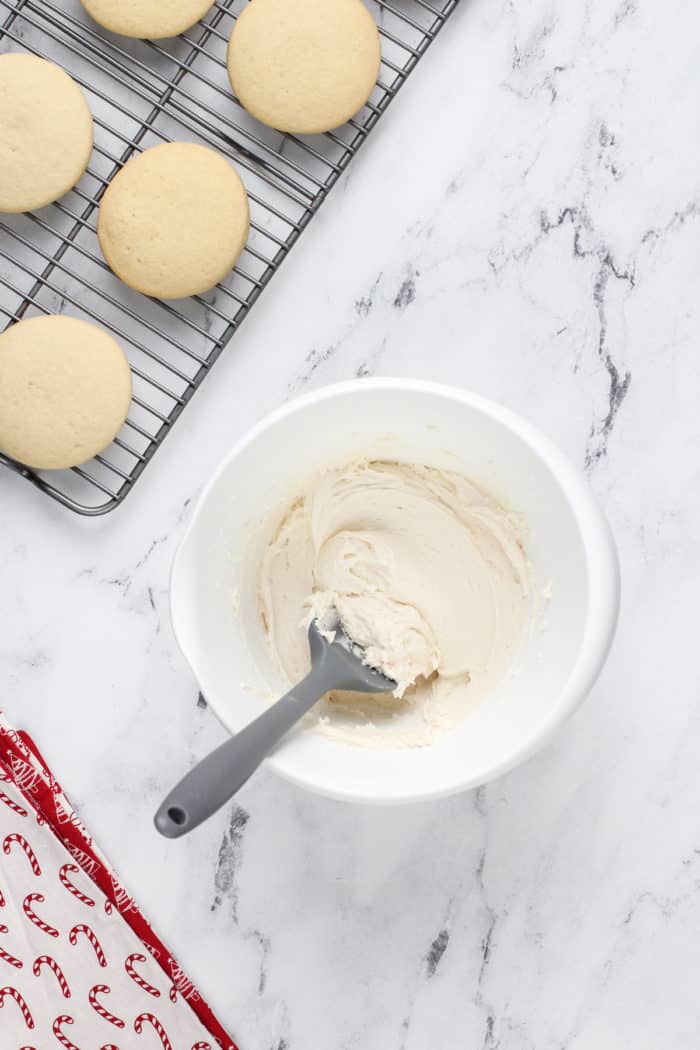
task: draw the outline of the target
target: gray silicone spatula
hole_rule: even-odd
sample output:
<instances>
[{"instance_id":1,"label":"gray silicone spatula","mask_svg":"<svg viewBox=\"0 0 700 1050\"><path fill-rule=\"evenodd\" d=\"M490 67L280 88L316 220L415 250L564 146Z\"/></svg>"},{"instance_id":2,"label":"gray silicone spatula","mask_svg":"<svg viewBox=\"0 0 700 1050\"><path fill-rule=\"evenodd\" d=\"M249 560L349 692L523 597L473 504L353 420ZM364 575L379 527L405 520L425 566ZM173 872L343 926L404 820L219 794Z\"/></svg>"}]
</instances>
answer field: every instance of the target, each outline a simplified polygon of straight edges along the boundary
<instances>
[{"instance_id":1,"label":"gray silicone spatula","mask_svg":"<svg viewBox=\"0 0 700 1050\"><path fill-rule=\"evenodd\" d=\"M242 730L198 763L171 791L159 808L154 818L157 829L167 838L178 838L188 833L213 814L238 791L283 737L324 694L331 690L345 690L366 693L385 693L394 690L396 683L379 672L363 663L361 654L340 627L336 627L334 639L330 641L322 634L315 621L310 624L308 633L312 667L308 675L283 697Z\"/></svg>"}]
</instances>

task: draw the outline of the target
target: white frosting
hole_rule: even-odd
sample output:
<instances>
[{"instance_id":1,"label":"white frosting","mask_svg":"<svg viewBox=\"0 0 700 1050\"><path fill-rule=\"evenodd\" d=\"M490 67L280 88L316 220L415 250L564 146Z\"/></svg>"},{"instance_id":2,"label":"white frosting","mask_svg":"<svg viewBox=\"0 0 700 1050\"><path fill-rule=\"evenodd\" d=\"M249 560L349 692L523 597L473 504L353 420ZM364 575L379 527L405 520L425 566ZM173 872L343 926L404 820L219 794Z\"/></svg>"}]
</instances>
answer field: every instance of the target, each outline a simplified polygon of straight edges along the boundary
<instances>
[{"instance_id":1,"label":"white frosting","mask_svg":"<svg viewBox=\"0 0 700 1050\"><path fill-rule=\"evenodd\" d=\"M306 624L335 608L348 635L366 651L366 661L398 682L394 697L330 695L316 720L323 731L373 747L428 744L437 729L460 721L472 701L493 686L510 668L528 617L528 568L519 520L482 489L461 475L422 466L384 462L361 462L322 474L287 510L265 554L260 577L261 610L270 646L291 683L305 675L309 664Z\"/></svg>"}]
</instances>

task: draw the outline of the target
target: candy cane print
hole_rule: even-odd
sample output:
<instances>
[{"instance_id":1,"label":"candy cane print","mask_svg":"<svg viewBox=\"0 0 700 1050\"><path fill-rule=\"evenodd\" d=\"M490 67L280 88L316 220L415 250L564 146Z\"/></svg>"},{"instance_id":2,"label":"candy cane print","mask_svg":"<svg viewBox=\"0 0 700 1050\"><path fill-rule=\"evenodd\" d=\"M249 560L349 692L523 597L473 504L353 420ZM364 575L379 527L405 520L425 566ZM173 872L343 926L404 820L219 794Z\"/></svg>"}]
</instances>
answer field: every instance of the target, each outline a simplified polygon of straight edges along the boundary
<instances>
[{"instance_id":1,"label":"candy cane print","mask_svg":"<svg viewBox=\"0 0 700 1050\"><path fill-rule=\"evenodd\" d=\"M90 877L94 878L99 868L97 861L81 848L72 844L68 844L68 850L79 865Z\"/></svg>"},{"instance_id":2,"label":"candy cane print","mask_svg":"<svg viewBox=\"0 0 700 1050\"><path fill-rule=\"evenodd\" d=\"M107 964L106 958L99 942L92 930L86 924L77 924L69 931L69 943L74 946L77 944L78 934L83 933L92 946L98 960L100 967L105 968Z\"/></svg>"},{"instance_id":3,"label":"candy cane print","mask_svg":"<svg viewBox=\"0 0 700 1050\"><path fill-rule=\"evenodd\" d=\"M32 1029L35 1027L33 1018L25 1001L21 994L13 987L7 986L0 989L0 1008L4 1007L4 1001L6 996L10 996L14 1000L21 1011L27 1028Z\"/></svg>"},{"instance_id":4,"label":"candy cane print","mask_svg":"<svg viewBox=\"0 0 700 1050\"><path fill-rule=\"evenodd\" d=\"M37 916L33 910L32 905L34 901L42 903L46 900L41 893L32 893L27 895L24 899L22 907L25 914L29 920L43 932L52 937L59 937L59 931L55 928Z\"/></svg>"},{"instance_id":5,"label":"candy cane print","mask_svg":"<svg viewBox=\"0 0 700 1050\"><path fill-rule=\"evenodd\" d=\"M104 906L105 914L110 915L113 913L113 907L110 901L105 897Z\"/></svg>"},{"instance_id":6,"label":"candy cane print","mask_svg":"<svg viewBox=\"0 0 700 1050\"><path fill-rule=\"evenodd\" d=\"M110 994L111 990L108 986L101 984L96 984L90 991L88 997L90 1004L96 1012L108 1022L121 1029L125 1028L125 1022L121 1019L110 1012L101 1004L97 998L98 994Z\"/></svg>"},{"instance_id":7,"label":"candy cane print","mask_svg":"<svg viewBox=\"0 0 700 1050\"><path fill-rule=\"evenodd\" d=\"M3 852L9 856L13 844L17 843L27 857L33 873L36 877L41 875L41 868L34 852L31 846L23 836L17 833L7 835L3 841Z\"/></svg>"},{"instance_id":8,"label":"candy cane print","mask_svg":"<svg viewBox=\"0 0 700 1050\"><path fill-rule=\"evenodd\" d=\"M99 1049L102 1050L119 1050L121 1049L117 1046L113 1044L105 1044Z\"/></svg>"},{"instance_id":9,"label":"candy cane print","mask_svg":"<svg viewBox=\"0 0 700 1050\"><path fill-rule=\"evenodd\" d=\"M191 1050L212 1050L211 1044L205 1041L199 1041L192 1046Z\"/></svg>"},{"instance_id":10,"label":"candy cane print","mask_svg":"<svg viewBox=\"0 0 700 1050\"><path fill-rule=\"evenodd\" d=\"M4 802L9 808L17 814L24 817L28 816L27 810L15 803L4 791L0 791L0 801Z\"/></svg>"},{"instance_id":11,"label":"candy cane print","mask_svg":"<svg viewBox=\"0 0 700 1050\"><path fill-rule=\"evenodd\" d=\"M22 961L0 947L0 959L8 963L15 968L20 969L23 967Z\"/></svg>"},{"instance_id":12,"label":"candy cane print","mask_svg":"<svg viewBox=\"0 0 700 1050\"><path fill-rule=\"evenodd\" d=\"M146 956L138 953L133 953L126 958L125 967L127 973L136 984L149 994L155 997L160 997L161 994L159 990L139 975L136 971L134 965L135 962L146 962Z\"/></svg>"},{"instance_id":13,"label":"candy cane print","mask_svg":"<svg viewBox=\"0 0 700 1050\"><path fill-rule=\"evenodd\" d=\"M23 963L14 956L7 952L0 946L0 959L4 960L14 967L19 969L23 967ZM4 924L0 924L0 933L4 934L9 932L8 927Z\"/></svg>"},{"instance_id":14,"label":"candy cane print","mask_svg":"<svg viewBox=\"0 0 700 1050\"><path fill-rule=\"evenodd\" d=\"M70 863L63 864L59 871L59 878L62 884L71 894L88 907L95 907L95 901L90 897L83 893L74 886L68 878L67 872L79 873L80 869L77 865Z\"/></svg>"},{"instance_id":15,"label":"candy cane print","mask_svg":"<svg viewBox=\"0 0 700 1050\"><path fill-rule=\"evenodd\" d=\"M160 1022L154 1015L144 1012L137 1017L134 1022L134 1028L137 1034L141 1034L143 1030L144 1022L148 1022L153 1028L160 1038L163 1050L172 1050L172 1046L165 1030Z\"/></svg>"},{"instance_id":16,"label":"candy cane print","mask_svg":"<svg viewBox=\"0 0 700 1050\"><path fill-rule=\"evenodd\" d=\"M74 1019L68 1015L60 1015L55 1018L52 1026L52 1030L55 1037L66 1050L81 1050L81 1048L76 1046L62 1031L63 1024L74 1024Z\"/></svg>"},{"instance_id":17,"label":"candy cane print","mask_svg":"<svg viewBox=\"0 0 700 1050\"><path fill-rule=\"evenodd\" d=\"M190 1000L195 1002L199 1000L199 996L192 982L183 971L176 959L169 957L168 962L170 972L173 982L173 987L170 994L171 1001L176 1002L176 996L175 992L179 991L182 996L185 1000Z\"/></svg>"},{"instance_id":18,"label":"candy cane print","mask_svg":"<svg viewBox=\"0 0 700 1050\"><path fill-rule=\"evenodd\" d=\"M33 972L36 977L40 975L42 965L46 965L55 975L64 998L71 998L71 992L62 969L53 958L47 955L41 955L33 962Z\"/></svg>"}]
</instances>

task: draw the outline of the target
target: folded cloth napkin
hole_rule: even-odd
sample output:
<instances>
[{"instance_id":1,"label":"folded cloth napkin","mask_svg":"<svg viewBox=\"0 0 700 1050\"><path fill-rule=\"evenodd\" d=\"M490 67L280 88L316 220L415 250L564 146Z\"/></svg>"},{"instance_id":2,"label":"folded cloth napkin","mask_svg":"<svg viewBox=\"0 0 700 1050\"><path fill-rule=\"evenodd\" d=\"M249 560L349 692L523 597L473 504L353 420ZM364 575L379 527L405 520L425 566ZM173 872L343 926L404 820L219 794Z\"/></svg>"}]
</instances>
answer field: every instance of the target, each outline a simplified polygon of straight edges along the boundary
<instances>
[{"instance_id":1,"label":"folded cloth napkin","mask_svg":"<svg viewBox=\"0 0 700 1050\"><path fill-rule=\"evenodd\" d=\"M235 1046L167 948L161 942L86 831L30 737L9 727L0 715L0 1050L162 1050L236 1050Z\"/></svg>"}]
</instances>

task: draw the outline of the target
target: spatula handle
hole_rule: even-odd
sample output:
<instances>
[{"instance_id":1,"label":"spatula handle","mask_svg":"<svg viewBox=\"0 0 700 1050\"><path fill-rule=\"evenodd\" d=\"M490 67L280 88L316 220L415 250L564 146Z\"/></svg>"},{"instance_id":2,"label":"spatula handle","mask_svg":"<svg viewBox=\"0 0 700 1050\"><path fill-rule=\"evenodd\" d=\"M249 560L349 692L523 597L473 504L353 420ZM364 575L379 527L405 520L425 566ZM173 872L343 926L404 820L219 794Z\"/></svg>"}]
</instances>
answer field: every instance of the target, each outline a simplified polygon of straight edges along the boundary
<instances>
[{"instance_id":1,"label":"spatula handle","mask_svg":"<svg viewBox=\"0 0 700 1050\"><path fill-rule=\"evenodd\" d=\"M242 730L203 759L173 788L157 811L154 819L156 827L161 834L172 839L181 837L191 831L215 812L240 789L274 747L331 686L321 668L314 668L299 684Z\"/></svg>"}]
</instances>

